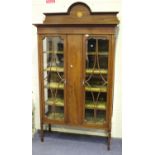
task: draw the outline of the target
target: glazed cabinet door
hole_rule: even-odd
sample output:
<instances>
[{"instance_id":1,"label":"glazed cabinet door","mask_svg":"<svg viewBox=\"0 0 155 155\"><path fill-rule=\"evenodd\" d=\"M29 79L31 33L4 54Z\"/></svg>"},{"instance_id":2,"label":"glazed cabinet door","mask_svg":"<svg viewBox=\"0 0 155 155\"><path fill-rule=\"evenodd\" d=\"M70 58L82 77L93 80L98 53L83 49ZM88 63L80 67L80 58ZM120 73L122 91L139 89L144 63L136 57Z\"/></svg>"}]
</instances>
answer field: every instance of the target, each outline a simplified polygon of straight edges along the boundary
<instances>
[{"instance_id":1,"label":"glazed cabinet door","mask_svg":"<svg viewBox=\"0 0 155 155\"><path fill-rule=\"evenodd\" d=\"M109 101L109 81L110 79L109 70L111 48L111 35L86 35L80 34L74 35L69 34L65 35L60 35L46 36L42 39L41 46L40 54L42 59L41 64L41 82L42 91L41 100L42 101L41 108L42 115L44 120L50 123L56 123L72 125L83 125L95 127L99 126L103 127L104 124L108 122L110 102Z\"/></svg>"},{"instance_id":2,"label":"glazed cabinet door","mask_svg":"<svg viewBox=\"0 0 155 155\"><path fill-rule=\"evenodd\" d=\"M49 121L53 120L56 122L64 122L65 118L65 97L66 89L65 84L66 80L65 69L65 60L66 36L64 35L58 35L56 36L45 36L42 40L42 48L41 52L42 62L42 89L42 116L45 118L43 119Z\"/></svg>"},{"instance_id":3,"label":"glazed cabinet door","mask_svg":"<svg viewBox=\"0 0 155 155\"><path fill-rule=\"evenodd\" d=\"M88 125L92 125L101 126L107 122L108 114L108 107L109 103L108 96L108 66L109 54L111 50L110 36L106 35L101 35L97 36L93 35L85 35L84 41L85 47L84 51L85 59L85 70L84 85L85 91L84 108L84 112L85 114L84 119L84 123Z\"/></svg>"}]
</instances>

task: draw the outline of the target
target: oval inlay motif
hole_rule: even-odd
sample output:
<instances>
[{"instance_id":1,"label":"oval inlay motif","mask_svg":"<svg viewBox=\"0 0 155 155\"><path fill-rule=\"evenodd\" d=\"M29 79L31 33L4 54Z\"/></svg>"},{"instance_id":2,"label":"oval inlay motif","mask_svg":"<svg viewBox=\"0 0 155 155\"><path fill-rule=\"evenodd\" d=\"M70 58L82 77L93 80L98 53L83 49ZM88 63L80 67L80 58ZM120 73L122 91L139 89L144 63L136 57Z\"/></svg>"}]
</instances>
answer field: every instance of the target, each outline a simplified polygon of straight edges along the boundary
<instances>
[{"instance_id":1,"label":"oval inlay motif","mask_svg":"<svg viewBox=\"0 0 155 155\"><path fill-rule=\"evenodd\" d=\"M77 12L76 16L77 14L77 17L81 18L83 15L83 13L79 11L80 12Z\"/></svg>"}]
</instances>

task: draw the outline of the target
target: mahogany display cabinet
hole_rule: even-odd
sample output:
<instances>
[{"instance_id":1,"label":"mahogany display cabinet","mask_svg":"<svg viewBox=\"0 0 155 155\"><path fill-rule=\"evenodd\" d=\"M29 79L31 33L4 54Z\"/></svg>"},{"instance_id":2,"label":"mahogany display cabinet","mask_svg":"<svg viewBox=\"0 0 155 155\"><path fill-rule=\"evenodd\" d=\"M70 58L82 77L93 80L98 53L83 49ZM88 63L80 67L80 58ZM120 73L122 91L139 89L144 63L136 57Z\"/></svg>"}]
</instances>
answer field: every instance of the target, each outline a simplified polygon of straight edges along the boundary
<instances>
[{"instance_id":1,"label":"mahogany display cabinet","mask_svg":"<svg viewBox=\"0 0 155 155\"><path fill-rule=\"evenodd\" d=\"M116 28L119 23L117 16L117 12L92 12L86 4L82 3L74 3L68 9L67 13L44 13L45 17L43 24L33 24L37 27L38 39L38 51L39 73L40 106L41 137L42 142L44 139L44 134L43 125L47 124L50 130L52 125L62 125L88 129L103 129L107 134L108 149L110 149L111 131L111 122L113 105L114 65L116 32Z\"/></svg>"}]
</instances>

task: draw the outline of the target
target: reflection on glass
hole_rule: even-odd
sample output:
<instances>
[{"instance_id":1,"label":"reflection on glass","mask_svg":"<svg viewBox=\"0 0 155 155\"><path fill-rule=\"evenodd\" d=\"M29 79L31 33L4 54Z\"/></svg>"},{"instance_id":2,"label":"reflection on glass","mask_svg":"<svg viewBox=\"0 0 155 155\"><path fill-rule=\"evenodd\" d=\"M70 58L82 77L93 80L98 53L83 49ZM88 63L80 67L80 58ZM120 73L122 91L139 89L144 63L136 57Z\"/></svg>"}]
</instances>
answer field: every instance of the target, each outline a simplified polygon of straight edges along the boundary
<instances>
[{"instance_id":1,"label":"reflection on glass","mask_svg":"<svg viewBox=\"0 0 155 155\"><path fill-rule=\"evenodd\" d=\"M43 41L43 55L44 75L44 84L45 90L44 88L45 100L45 114L49 119L58 120L63 120L64 118L64 71L64 42L62 38L60 37L45 37Z\"/></svg>"},{"instance_id":2,"label":"reflection on glass","mask_svg":"<svg viewBox=\"0 0 155 155\"><path fill-rule=\"evenodd\" d=\"M91 52L95 52L96 50L96 39L90 38L92 39L89 39L88 43L87 47L88 45L88 51Z\"/></svg>"},{"instance_id":3,"label":"reflection on glass","mask_svg":"<svg viewBox=\"0 0 155 155\"><path fill-rule=\"evenodd\" d=\"M104 38L105 39L98 39L98 51L101 52L108 52L109 48L109 41L108 40Z\"/></svg>"},{"instance_id":4,"label":"reflection on glass","mask_svg":"<svg viewBox=\"0 0 155 155\"><path fill-rule=\"evenodd\" d=\"M106 114L107 94L107 85L108 65L108 60L109 44L109 40L105 37L88 37L86 42L87 46L86 55L86 62L85 91L85 119L86 123L90 123L103 124L106 119Z\"/></svg>"}]
</instances>

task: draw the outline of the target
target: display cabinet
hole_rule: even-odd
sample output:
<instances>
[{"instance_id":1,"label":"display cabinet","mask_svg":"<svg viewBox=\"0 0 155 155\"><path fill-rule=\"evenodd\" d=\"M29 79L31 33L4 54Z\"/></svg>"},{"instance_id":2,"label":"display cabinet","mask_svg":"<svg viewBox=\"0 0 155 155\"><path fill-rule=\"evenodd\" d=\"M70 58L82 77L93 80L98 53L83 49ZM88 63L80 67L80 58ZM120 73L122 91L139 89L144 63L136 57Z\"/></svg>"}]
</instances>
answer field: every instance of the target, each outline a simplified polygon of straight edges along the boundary
<instances>
[{"instance_id":1,"label":"display cabinet","mask_svg":"<svg viewBox=\"0 0 155 155\"><path fill-rule=\"evenodd\" d=\"M115 42L116 34L116 27L119 22L116 16L118 12L92 12L86 4L82 3L76 3L70 6L67 13L45 13L45 19L43 24L33 24L37 26L38 38L39 81L40 99L40 111L41 133L41 139L43 142L44 136L43 124L47 124L50 130L52 124L77 127L88 129L102 129L107 132L108 144L108 149L110 149L111 129L111 122L113 102L114 69Z\"/></svg>"}]
</instances>

